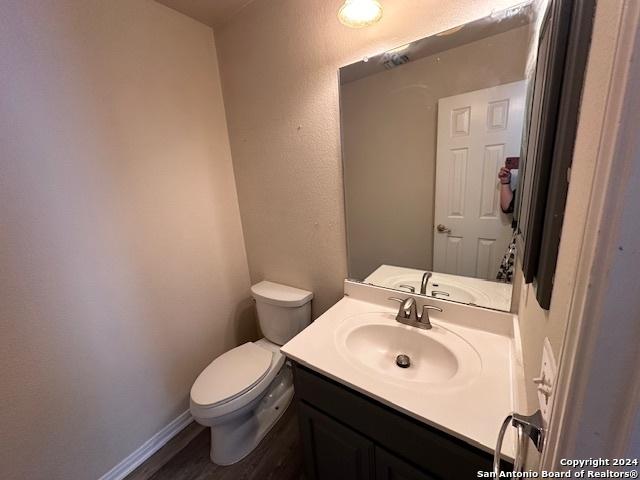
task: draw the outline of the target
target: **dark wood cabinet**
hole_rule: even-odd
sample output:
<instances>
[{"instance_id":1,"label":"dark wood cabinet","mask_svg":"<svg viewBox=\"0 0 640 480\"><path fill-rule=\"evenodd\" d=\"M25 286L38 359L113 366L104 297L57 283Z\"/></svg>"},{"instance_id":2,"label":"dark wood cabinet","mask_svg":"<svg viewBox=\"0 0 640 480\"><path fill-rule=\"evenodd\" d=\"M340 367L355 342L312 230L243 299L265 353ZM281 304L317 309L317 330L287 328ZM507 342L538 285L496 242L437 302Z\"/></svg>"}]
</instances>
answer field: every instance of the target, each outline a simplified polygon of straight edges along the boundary
<instances>
[{"instance_id":1,"label":"dark wood cabinet","mask_svg":"<svg viewBox=\"0 0 640 480\"><path fill-rule=\"evenodd\" d=\"M393 455L378 446L375 450L375 480L430 480L435 478L416 468L410 464Z\"/></svg>"},{"instance_id":2,"label":"dark wood cabinet","mask_svg":"<svg viewBox=\"0 0 640 480\"><path fill-rule=\"evenodd\" d=\"M298 412L300 421L300 428L304 449L305 472L308 480L373 480L374 445L372 441L350 429L302 402L299 406Z\"/></svg>"},{"instance_id":3,"label":"dark wood cabinet","mask_svg":"<svg viewBox=\"0 0 640 480\"><path fill-rule=\"evenodd\" d=\"M370 480L452 480L477 478L477 471L492 471L492 455L461 440L409 417L378 402L298 364L294 364L294 377L304 457L306 480ZM502 470L510 470L513 466L505 463Z\"/></svg>"}]
</instances>

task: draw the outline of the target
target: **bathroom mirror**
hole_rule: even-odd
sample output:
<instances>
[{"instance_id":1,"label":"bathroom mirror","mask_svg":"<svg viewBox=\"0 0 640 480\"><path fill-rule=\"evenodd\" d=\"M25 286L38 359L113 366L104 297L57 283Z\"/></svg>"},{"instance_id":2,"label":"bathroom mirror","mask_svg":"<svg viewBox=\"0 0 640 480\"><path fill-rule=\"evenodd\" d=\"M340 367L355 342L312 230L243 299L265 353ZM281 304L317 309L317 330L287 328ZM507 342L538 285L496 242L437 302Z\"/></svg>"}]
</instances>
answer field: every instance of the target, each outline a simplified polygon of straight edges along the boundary
<instances>
[{"instance_id":1,"label":"bathroom mirror","mask_svg":"<svg viewBox=\"0 0 640 480\"><path fill-rule=\"evenodd\" d=\"M368 283L501 310L510 310L512 288L510 267L515 258L514 218L523 135L527 128L531 78L536 60L538 14L530 3L515 7L340 68L340 101L349 277Z\"/></svg>"}]
</instances>

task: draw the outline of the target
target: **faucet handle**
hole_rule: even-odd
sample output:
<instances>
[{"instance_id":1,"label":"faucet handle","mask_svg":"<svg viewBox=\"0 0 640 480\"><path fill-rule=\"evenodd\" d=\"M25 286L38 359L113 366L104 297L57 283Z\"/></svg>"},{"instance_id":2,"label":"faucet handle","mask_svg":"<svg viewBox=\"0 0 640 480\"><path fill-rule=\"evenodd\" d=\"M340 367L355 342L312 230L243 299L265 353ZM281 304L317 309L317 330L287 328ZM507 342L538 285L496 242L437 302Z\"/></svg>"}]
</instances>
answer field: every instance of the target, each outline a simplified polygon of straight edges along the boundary
<instances>
[{"instance_id":1,"label":"faucet handle","mask_svg":"<svg viewBox=\"0 0 640 480\"><path fill-rule=\"evenodd\" d=\"M451 295L448 292L436 290L432 290L431 292L431 296L435 297L436 295L440 295L448 297Z\"/></svg>"},{"instance_id":2,"label":"faucet handle","mask_svg":"<svg viewBox=\"0 0 640 480\"><path fill-rule=\"evenodd\" d=\"M397 287L399 288L403 288L409 290L410 293L415 293L415 287L411 286L412 285L401 284Z\"/></svg>"},{"instance_id":3,"label":"faucet handle","mask_svg":"<svg viewBox=\"0 0 640 480\"><path fill-rule=\"evenodd\" d=\"M441 308L430 305L423 305L422 310L422 314L419 318L420 322L426 326L422 328L429 329L433 328L432 327L429 316L428 311L429 310L435 310L440 312L444 312Z\"/></svg>"},{"instance_id":4,"label":"faucet handle","mask_svg":"<svg viewBox=\"0 0 640 480\"><path fill-rule=\"evenodd\" d=\"M400 303L402 303L406 300L404 299L403 299L396 297L388 297L388 300L391 300L396 301Z\"/></svg>"},{"instance_id":5,"label":"faucet handle","mask_svg":"<svg viewBox=\"0 0 640 480\"><path fill-rule=\"evenodd\" d=\"M429 305L423 305L422 310L423 308L423 312L426 310L435 310L439 312L443 312L443 309L435 306Z\"/></svg>"},{"instance_id":6,"label":"faucet handle","mask_svg":"<svg viewBox=\"0 0 640 480\"><path fill-rule=\"evenodd\" d=\"M416 303L414 297L409 297L405 299L401 299L396 297L388 297L389 300L398 301L400 305L397 317L415 319L416 317Z\"/></svg>"}]
</instances>

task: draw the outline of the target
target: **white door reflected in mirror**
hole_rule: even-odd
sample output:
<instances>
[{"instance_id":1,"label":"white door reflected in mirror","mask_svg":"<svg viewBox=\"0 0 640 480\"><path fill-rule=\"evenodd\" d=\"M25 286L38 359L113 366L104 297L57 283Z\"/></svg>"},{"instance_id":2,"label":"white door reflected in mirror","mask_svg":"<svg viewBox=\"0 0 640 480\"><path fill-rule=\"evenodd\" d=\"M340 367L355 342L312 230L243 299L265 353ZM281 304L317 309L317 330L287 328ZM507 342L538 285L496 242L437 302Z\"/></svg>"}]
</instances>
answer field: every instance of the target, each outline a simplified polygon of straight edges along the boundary
<instances>
[{"instance_id":1,"label":"white door reflected in mirror","mask_svg":"<svg viewBox=\"0 0 640 480\"><path fill-rule=\"evenodd\" d=\"M512 236L511 216L501 211L498 173L508 157L516 157L520 155L526 85L525 80L439 99L438 105L438 127L435 193L435 222L438 226L434 232L433 251L433 270L440 272L486 279L495 280L500 263Z\"/></svg>"}]
</instances>

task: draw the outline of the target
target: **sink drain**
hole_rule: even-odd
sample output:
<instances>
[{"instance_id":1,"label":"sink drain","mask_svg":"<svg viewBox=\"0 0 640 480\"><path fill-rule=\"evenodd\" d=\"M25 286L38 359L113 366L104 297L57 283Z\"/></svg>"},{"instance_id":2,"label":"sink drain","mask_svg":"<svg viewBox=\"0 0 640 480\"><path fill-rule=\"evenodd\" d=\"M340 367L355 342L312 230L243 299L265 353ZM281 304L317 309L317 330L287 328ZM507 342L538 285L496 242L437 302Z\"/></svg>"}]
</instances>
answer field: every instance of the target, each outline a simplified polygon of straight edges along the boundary
<instances>
[{"instance_id":1,"label":"sink drain","mask_svg":"<svg viewBox=\"0 0 640 480\"><path fill-rule=\"evenodd\" d=\"M410 365L410 360L409 356L402 354L401 354L396 357L396 363L398 367L403 368L408 368Z\"/></svg>"}]
</instances>

